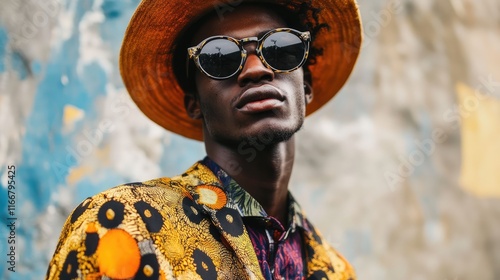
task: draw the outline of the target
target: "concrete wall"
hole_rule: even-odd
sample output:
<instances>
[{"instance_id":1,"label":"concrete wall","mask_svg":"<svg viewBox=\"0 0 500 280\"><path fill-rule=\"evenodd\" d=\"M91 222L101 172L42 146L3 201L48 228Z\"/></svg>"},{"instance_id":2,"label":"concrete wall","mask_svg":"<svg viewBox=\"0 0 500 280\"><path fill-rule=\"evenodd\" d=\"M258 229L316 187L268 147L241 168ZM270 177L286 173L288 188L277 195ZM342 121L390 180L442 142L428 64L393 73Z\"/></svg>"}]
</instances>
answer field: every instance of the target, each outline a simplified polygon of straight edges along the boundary
<instances>
[{"instance_id":1,"label":"concrete wall","mask_svg":"<svg viewBox=\"0 0 500 280\"><path fill-rule=\"evenodd\" d=\"M348 84L333 101L308 119L298 138L298 154L291 189L313 221L330 241L345 254L355 267L361 279L500 279L500 165L497 160L500 156L500 3L495 0L473 1L469 0L358 0L364 23L365 43L357 66ZM2 279L35 279L44 274L65 218L80 201L95 193L121 183L177 174L205 155L202 145L168 133L145 118L130 100L122 84L117 67L117 56L125 27L139 0L0 0L0 149L1 221L7 221L7 166L16 165L16 274L9 272L6 261L8 228L2 225L0 273Z\"/></svg>"}]
</instances>

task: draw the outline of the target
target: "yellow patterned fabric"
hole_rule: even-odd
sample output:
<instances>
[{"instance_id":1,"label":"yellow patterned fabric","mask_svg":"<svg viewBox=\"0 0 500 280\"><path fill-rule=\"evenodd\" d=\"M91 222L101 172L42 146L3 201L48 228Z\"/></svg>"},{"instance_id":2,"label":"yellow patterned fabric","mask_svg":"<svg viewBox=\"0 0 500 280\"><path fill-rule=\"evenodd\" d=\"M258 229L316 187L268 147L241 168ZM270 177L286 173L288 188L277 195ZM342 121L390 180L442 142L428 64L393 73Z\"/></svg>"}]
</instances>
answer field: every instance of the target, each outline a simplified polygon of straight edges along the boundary
<instances>
[{"instance_id":1,"label":"yellow patterned fabric","mask_svg":"<svg viewBox=\"0 0 500 280\"><path fill-rule=\"evenodd\" d=\"M139 183L122 185L98 194L82 202L68 218L62 231L58 245L48 269L46 279L227 279L263 279L255 252L241 217L234 204L227 196L216 176L204 165L198 162L182 175L170 178L162 178ZM355 279L354 271L347 261L326 243L316 230L309 224L312 230L304 235L308 279Z\"/></svg>"}]
</instances>

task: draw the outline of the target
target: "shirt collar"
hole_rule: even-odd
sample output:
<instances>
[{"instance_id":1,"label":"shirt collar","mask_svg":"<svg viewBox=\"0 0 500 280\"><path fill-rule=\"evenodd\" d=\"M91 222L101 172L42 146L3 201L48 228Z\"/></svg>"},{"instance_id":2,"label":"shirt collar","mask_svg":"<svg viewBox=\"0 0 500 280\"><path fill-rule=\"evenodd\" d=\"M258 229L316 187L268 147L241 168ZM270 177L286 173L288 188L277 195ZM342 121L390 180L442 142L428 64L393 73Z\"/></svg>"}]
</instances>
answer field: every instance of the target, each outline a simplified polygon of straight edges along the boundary
<instances>
[{"instance_id":1,"label":"shirt collar","mask_svg":"<svg viewBox=\"0 0 500 280\"><path fill-rule=\"evenodd\" d=\"M207 156L200 162L211 170L221 183L223 189L226 193L229 200L236 208L243 217L255 217L268 218L269 216L265 211L258 201L257 201L247 192L216 163ZM289 191L288 194L288 222L293 230L298 227L308 230L307 223L304 216L303 216L301 207L295 200Z\"/></svg>"}]
</instances>

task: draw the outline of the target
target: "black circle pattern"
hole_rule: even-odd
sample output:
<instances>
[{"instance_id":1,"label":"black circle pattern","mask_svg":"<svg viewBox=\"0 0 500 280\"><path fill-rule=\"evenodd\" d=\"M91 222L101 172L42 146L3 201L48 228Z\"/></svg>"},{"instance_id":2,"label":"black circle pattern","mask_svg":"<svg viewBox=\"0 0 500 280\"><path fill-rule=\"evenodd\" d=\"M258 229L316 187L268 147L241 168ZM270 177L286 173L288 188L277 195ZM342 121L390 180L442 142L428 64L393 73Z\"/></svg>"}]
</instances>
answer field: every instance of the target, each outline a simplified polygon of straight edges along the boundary
<instances>
[{"instance_id":1,"label":"black circle pattern","mask_svg":"<svg viewBox=\"0 0 500 280\"><path fill-rule=\"evenodd\" d=\"M202 279L206 280L217 279L217 272L214 264L212 260L207 254L202 251L198 249L195 249L193 253L193 259L196 266L196 273L200 275Z\"/></svg>"},{"instance_id":2,"label":"black circle pattern","mask_svg":"<svg viewBox=\"0 0 500 280\"><path fill-rule=\"evenodd\" d=\"M228 233L234 237L240 236L244 231L244 227L242 219L238 211L234 209L225 207L216 212L216 217L220 224L223 230Z\"/></svg>"},{"instance_id":3,"label":"black circle pattern","mask_svg":"<svg viewBox=\"0 0 500 280\"><path fill-rule=\"evenodd\" d=\"M78 277L77 271L78 269L78 264L77 251L71 251L67 256L67 257L65 261L60 274L60 280L73 279L77 277Z\"/></svg>"},{"instance_id":4,"label":"black circle pattern","mask_svg":"<svg viewBox=\"0 0 500 280\"><path fill-rule=\"evenodd\" d=\"M154 233L156 233L160 231L163 225L163 218L159 211L147 203L143 201L139 201L134 204L134 206L139 214L146 225L148 231Z\"/></svg>"},{"instance_id":5,"label":"black circle pattern","mask_svg":"<svg viewBox=\"0 0 500 280\"><path fill-rule=\"evenodd\" d=\"M102 205L99 210L98 213L98 220L101 225L106 228L110 229L115 228L121 224L124 218L124 205L118 201L110 200ZM114 214L112 218L107 218L107 213L110 209Z\"/></svg>"},{"instance_id":6,"label":"black circle pattern","mask_svg":"<svg viewBox=\"0 0 500 280\"><path fill-rule=\"evenodd\" d=\"M88 208L91 202L91 200L90 198L86 198L80 205L76 207L71 216L71 223L74 223Z\"/></svg>"},{"instance_id":7,"label":"black circle pattern","mask_svg":"<svg viewBox=\"0 0 500 280\"><path fill-rule=\"evenodd\" d=\"M140 280L145 279L159 279L160 273L159 263L155 254L146 254L141 257L141 260L139 269L134 279ZM153 270L151 275L146 275L144 269L148 264L152 270Z\"/></svg>"},{"instance_id":8,"label":"black circle pattern","mask_svg":"<svg viewBox=\"0 0 500 280\"><path fill-rule=\"evenodd\" d=\"M182 202L183 211L190 221L196 224L199 224L203 219L204 218L201 211L193 201L187 197L185 197Z\"/></svg>"},{"instance_id":9,"label":"black circle pattern","mask_svg":"<svg viewBox=\"0 0 500 280\"><path fill-rule=\"evenodd\" d=\"M98 234L96 233L88 233L86 234L85 243L85 254L86 256L90 256L94 254L96 251L98 246L99 238Z\"/></svg>"}]
</instances>

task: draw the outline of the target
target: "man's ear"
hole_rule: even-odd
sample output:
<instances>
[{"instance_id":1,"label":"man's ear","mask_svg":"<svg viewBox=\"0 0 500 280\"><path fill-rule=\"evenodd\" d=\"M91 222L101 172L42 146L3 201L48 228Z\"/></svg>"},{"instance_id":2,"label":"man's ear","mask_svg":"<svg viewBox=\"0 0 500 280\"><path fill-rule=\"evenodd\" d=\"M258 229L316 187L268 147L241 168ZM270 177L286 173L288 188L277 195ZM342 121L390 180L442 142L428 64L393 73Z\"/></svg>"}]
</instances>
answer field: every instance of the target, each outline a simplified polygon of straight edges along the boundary
<instances>
[{"instance_id":1,"label":"man's ear","mask_svg":"<svg viewBox=\"0 0 500 280\"><path fill-rule=\"evenodd\" d=\"M199 101L197 97L194 93L185 93L184 98L184 103L186 111L189 117L193 119L201 119L202 117L201 109L199 103Z\"/></svg>"},{"instance_id":2,"label":"man's ear","mask_svg":"<svg viewBox=\"0 0 500 280\"><path fill-rule=\"evenodd\" d=\"M312 86L308 81L304 81L304 84L305 100L307 106L313 99L313 90Z\"/></svg>"}]
</instances>

